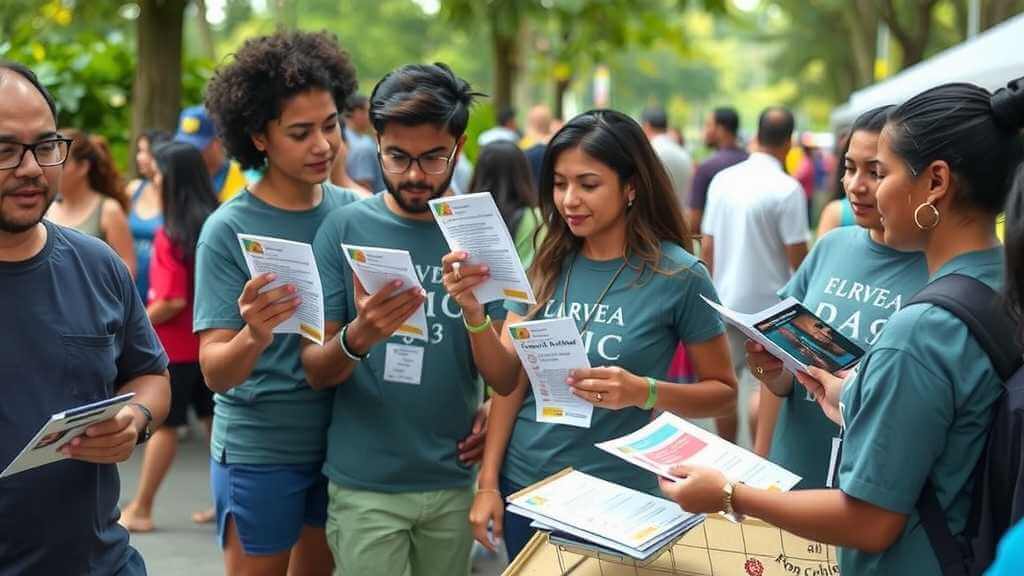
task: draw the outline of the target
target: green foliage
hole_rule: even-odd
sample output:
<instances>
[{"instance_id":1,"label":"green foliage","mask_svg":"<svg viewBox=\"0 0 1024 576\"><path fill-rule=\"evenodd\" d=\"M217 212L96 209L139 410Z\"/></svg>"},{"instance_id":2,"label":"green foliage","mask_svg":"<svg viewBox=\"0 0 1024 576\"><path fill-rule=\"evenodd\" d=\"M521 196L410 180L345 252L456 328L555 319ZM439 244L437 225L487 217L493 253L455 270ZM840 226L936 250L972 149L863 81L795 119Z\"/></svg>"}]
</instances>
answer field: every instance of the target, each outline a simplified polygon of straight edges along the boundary
<instances>
[{"instance_id":1,"label":"green foliage","mask_svg":"<svg viewBox=\"0 0 1024 576\"><path fill-rule=\"evenodd\" d=\"M122 168L133 166L127 157L130 149L132 92L135 70L134 22L119 16L120 3L103 0L76 3L70 7L59 0L40 3L27 2L17 11L0 10L3 22L7 22L0 48L0 57L23 63L33 69L57 101L60 126L77 128L104 136L110 143L115 159ZM188 57L183 64L183 101L188 104L201 101L203 88L212 70L212 62Z\"/></svg>"}]
</instances>

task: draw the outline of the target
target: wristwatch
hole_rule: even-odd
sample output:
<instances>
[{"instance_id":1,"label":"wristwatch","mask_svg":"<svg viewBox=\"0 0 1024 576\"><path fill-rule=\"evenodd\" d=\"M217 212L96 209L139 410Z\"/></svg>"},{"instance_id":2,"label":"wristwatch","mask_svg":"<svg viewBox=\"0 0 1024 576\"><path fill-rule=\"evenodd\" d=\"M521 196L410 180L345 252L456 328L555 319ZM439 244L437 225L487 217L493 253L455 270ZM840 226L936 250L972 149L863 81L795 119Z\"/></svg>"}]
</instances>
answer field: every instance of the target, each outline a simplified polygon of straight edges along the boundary
<instances>
[{"instance_id":1,"label":"wristwatch","mask_svg":"<svg viewBox=\"0 0 1024 576\"><path fill-rule=\"evenodd\" d=\"M721 513L729 520L735 523L741 523L745 518L745 516L736 512L733 506L733 498L735 486L739 483L727 481L723 486L723 509Z\"/></svg>"},{"instance_id":2,"label":"wristwatch","mask_svg":"<svg viewBox=\"0 0 1024 576\"><path fill-rule=\"evenodd\" d=\"M145 419L145 424L142 430L138 434L136 446L142 444L149 440L152 434L151 423L152 425L153 417L151 411L144 405L140 403L134 402L128 405L138 409L143 415Z\"/></svg>"}]
</instances>

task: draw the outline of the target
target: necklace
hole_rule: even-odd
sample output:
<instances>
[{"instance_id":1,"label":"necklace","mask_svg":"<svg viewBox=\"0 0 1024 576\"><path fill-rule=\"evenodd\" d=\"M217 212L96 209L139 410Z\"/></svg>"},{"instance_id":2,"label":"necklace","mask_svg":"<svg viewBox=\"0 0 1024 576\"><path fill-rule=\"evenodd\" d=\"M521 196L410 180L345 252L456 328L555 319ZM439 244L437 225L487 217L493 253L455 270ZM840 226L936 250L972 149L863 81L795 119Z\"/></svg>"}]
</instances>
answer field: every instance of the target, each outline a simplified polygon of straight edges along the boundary
<instances>
[{"instance_id":1,"label":"necklace","mask_svg":"<svg viewBox=\"0 0 1024 576\"><path fill-rule=\"evenodd\" d=\"M585 315L583 324L578 331L582 334L589 325L593 315L608 293L617 279L627 266L628 260L624 258L623 262L612 277L610 281L599 295L590 313ZM569 283L578 254L578 252L571 261L567 271L562 296L562 304L563 308L568 306L568 293Z\"/></svg>"}]
</instances>

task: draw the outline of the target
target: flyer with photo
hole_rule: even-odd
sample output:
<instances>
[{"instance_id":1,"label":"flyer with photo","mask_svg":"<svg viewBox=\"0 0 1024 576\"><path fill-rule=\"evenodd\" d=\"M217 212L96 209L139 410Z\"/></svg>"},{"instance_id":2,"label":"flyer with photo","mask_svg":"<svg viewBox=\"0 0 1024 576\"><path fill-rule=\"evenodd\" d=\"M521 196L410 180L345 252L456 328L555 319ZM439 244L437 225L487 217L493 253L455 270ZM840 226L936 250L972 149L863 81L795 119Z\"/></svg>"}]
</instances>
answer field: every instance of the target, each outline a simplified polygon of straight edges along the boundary
<instances>
[{"instance_id":1,"label":"flyer with photo","mask_svg":"<svg viewBox=\"0 0 1024 576\"><path fill-rule=\"evenodd\" d=\"M833 374L852 367L860 360L864 353L862 349L823 320L811 313L796 298L789 298L757 314L745 314L734 311L705 298L705 302L719 312L725 321L739 329L749 338L764 346L767 351L783 362L790 372L808 372L808 366L815 366Z\"/></svg>"}]
</instances>

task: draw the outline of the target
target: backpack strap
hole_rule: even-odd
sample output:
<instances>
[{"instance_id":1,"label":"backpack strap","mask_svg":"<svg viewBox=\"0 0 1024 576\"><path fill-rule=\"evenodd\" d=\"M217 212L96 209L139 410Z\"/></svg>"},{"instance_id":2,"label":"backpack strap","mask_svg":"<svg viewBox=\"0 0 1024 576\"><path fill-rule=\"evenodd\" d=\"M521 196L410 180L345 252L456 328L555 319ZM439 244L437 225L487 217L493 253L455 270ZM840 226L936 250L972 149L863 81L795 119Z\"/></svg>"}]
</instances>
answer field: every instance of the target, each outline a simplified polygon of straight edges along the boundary
<instances>
[{"instance_id":1,"label":"backpack strap","mask_svg":"<svg viewBox=\"0 0 1024 576\"><path fill-rule=\"evenodd\" d=\"M1022 359L1016 336L1018 327L1010 315L1001 296L988 285L974 278L959 274L951 274L933 281L914 296L904 307L920 303L928 303L941 307L954 315L967 326L971 334L990 358L997 373L1005 383L1021 365Z\"/></svg>"},{"instance_id":2,"label":"backpack strap","mask_svg":"<svg viewBox=\"0 0 1024 576\"><path fill-rule=\"evenodd\" d=\"M999 294L988 285L974 278L959 274L952 274L940 278L929 284L911 299L905 306L921 303L928 303L941 307L954 315L967 326L972 335L989 357L997 373L1005 383L1021 365L1022 359L1016 338L1017 326L1010 316ZM927 478L916 506L924 529L930 544L940 564L943 576L967 576L970 550L966 543L958 540L952 535L943 510L939 502L931 480ZM972 477L977 478L980 460Z\"/></svg>"},{"instance_id":3,"label":"backpack strap","mask_svg":"<svg viewBox=\"0 0 1024 576\"><path fill-rule=\"evenodd\" d=\"M939 562L941 570L943 576L968 576L966 557L962 543L953 536L948 526L945 514L939 502L933 485L930 479L927 478L916 506L920 517L921 524L932 548Z\"/></svg>"}]
</instances>

